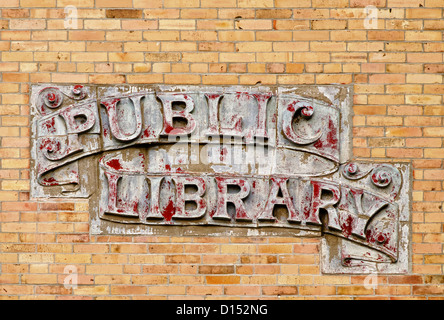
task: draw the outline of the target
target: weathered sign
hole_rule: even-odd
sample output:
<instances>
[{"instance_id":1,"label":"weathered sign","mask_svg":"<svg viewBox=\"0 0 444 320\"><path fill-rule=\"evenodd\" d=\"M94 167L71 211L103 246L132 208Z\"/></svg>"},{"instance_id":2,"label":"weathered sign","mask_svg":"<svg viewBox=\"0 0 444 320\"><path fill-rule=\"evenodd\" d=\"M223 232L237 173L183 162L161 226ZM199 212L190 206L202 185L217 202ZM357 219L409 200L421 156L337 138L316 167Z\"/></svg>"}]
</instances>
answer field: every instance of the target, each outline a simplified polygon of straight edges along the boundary
<instances>
[{"instance_id":1,"label":"weathered sign","mask_svg":"<svg viewBox=\"0 0 444 320\"><path fill-rule=\"evenodd\" d=\"M221 235L242 234L264 236L269 235L324 236L322 248L322 268L325 273L404 272L408 271L410 167L406 164L358 162L350 160L350 91L349 87L327 86L288 88L127 86L115 87L53 86L37 85L32 90L33 136L32 197L90 198L92 234L199 234Z\"/></svg>"}]
</instances>

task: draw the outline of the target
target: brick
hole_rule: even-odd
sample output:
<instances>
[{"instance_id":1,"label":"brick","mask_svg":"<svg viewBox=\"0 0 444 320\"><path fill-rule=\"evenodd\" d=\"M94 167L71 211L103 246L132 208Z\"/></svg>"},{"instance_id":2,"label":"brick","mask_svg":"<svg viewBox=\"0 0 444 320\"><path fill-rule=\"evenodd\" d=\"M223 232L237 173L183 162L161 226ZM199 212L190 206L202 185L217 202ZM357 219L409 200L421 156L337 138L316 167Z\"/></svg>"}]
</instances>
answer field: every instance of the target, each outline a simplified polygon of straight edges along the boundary
<instances>
[{"instance_id":1,"label":"brick","mask_svg":"<svg viewBox=\"0 0 444 320\"><path fill-rule=\"evenodd\" d=\"M186 41L210 41L217 40L217 32L215 31L182 31L181 30L180 35L181 40ZM170 33L178 34L176 32L176 31L170 31ZM175 40L176 40L180 38L176 37ZM163 32L164 35L167 32ZM175 39L170 39L170 40L174 40ZM224 41L226 40L220 39Z\"/></svg>"},{"instance_id":2,"label":"brick","mask_svg":"<svg viewBox=\"0 0 444 320\"><path fill-rule=\"evenodd\" d=\"M175 29L180 30L191 30L196 29L196 21L194 20L189 19L173 20L165 19L159 21L159 29L171 30Z\"/></svg>"},{"instance_id":3,"label":"brick","mask_svg":"<svg viewBox=\"0 0 444 320\"><path fill-rule=\"evenodd\" d=\"M153 294L154 295L158 294L173 295L184 295L186 291L186 288L183 286L157 286L153 287L150 287L149 290L149 294Z\"/></svg>"},{"instance_id":4,"label":"brick","mask_svg":"<svg viewBox=\"0 0 444 320\"><path fill-rule=\"evenodd\" d=\"M164 77L160 74L149 74L145 75L128 75L127 78L127 83L161 83L163 78Z\"/></svg>"},{"instance_id":5,"label":"brick","mask_svg":"<svg viewBox=\"0 0 444 320\"><path fill-rule=\"evenodd\" d=\"M109 52L116 51L122 51L123 46L122 43L118 42L88 42L87 44L86 51L105 51ZM124 50L127 51L133 51L131 50ZM86 50L81 50L84 51Z\"/></svg>"},{"instance_id":6,"label":"brick","mask_svg":"<svg viewBox=\"0 0 444 320\"><path fill-rule=\"evenodd\" d=\"M111 287L111 294L114 295L142 295L147 293L147 287L142 286L126 285L114 285L112 286Z\"/></svg>"},{"instance_id":7,"label":"brick","mask_svg":"<svg viewBox=\"0 0 444 320\"><path fill-rule=\"evenodd\" d=\"M95 20L86 20L84 23L85 29L93 29L91 30L98 29L106 29L111 30L116 29L120 29L120 21L118 20L102 20L99 19Z\"/></svg>"},{"instance_id":8,"label":"brick","mask_svg":"<svg viewBox=\"0 0 444 320\"><path fill-rule=\"evenodd\" d=\"M94 7L94 0L57 0L57 6L60 7L65 7L69 5L72 5L80 8L83 7L87 8Z\"/></svg>"},{"instance_id":9,"label":"brick","mask_svg":"<svg viewBox=\"0 0 444 320\"><path fill-rule=\"evenodd\" d=\"M110 10L106 10L106 16L107 18L126 19L138 19L142 18L143 14L143 10L131 9L108 9Z\"/></svg>"},{"instance_id":10,"label":"brick","mask_svg":"<svg viewBox=\"0 0 444 320\"><path fill-rule=\"evenodd\" d=\"M56 0L43 0L39 1L31 0L20 0L20 5L23 7L55 7L56 3Z\"/></svg>"},{"instance_id":11,"label":"brick","mask_svg":"<svg viewBox=\"0 0 444 320\"><path fill-rule=\"evenodd\" d=\"M440 43L425 43L424 46L424 51L427 52L444 52L444 44Z\"/></svg>"},{"instance_id":12,"label":"brick","mask_svg":"<svg viewBox=\"0 0 444 320\"><path fill-rule=\"evenodd\" d=\"M407 74L407 82L410 83L442 83L442 75L426 74Z\"/></svg>"},{"instance_id":13,"label":"brick","mask_svg":"<svg viewBox=\"0 0 444 320\"><path fill-rule=\"evenodd\" d=\"M259 19L286 19L291 18L293 13L292 10L288 9L256 9L256 17Z\"/></svg>"},{"instance_id":14,"label":"brick","mask_svg":"<svg viewBox=\"0 0 444 320\"><path fill-rule=\"evenodd\" d=\"M273 43L273 51L279 52L280 51L294 51L292 52L299 51L308 51L309 46L309 42L275 42L277 43Z\"/></svg>"},{"instance_id":15,"label":"brick","mask_svg":"<svg viewBox=\"0 0 444 320\"><path fill-rule=\"evenodd\" d=\"M412 291L413 295L442 295L444 291L444 286L438 285L429 285L425 286L413 286Z\"/></svg>"},{"instance_id":16,"label":"brick","mask_svg":"<svg viewBox=\"0 0 444 320\"><path fill-rule=\"evenodd\" d=\"M204 284L205 278L204 276L188 276L180 275L176 276L174 275L170 275L169 278L169 284L174 285L187 285L185 284L193 285Z\"/></svg>"},{"instance_id":17,"label":"brick","mask_svg":"<svg viewBox=\"0 0 444 320\"><path fill-rule=\"evenodd\" d=\"M179 18L180 14L180 10L178 9L145 9L144 11L143 9L143 14L144 18L149 19L163 19L167 18L174 19ZM191 10L193 9L188 9Z\"/></svg>"},{"instance_id":18,"label":"brick","mask_svg":"<svg viewBox=\"0 0 444 320\"><path fill-rule=\"evenodd\" d=\"M237 84L239 80L237 76L233 75L219 75L215 76L211 75L204 75L202 78L202 83L205 84L221 84L219 85L226 84Z\"/></svg>"},{"instance_id":19,"label":"brick","mask_svg":"<svg viewBox=\"0 0 444 320\"><path fill-rule=\"evenodd\" d=\"M220 30L233 29L233 26L234 22L230 20L198 20L196 25L196 29L203 30Z\"/></svg>"},{"instance_id":20,"label":"brick","mask_svg":"<svg viewBox=\"0 0 444 320\"><path fill-rule=\"evenodd\" d=\"M273 20L273 23L272 28L275 30L306 30L310 29L309 23L308 21L294 20ZM323 28L318 28L321 29Z\"/></svg>"},{"instance_id":21,"label":"brick","mask_svg":"<svg viewBox=\"0 0 444 320\"><path fill-rule=\"evenodd\" d=\"M349 41L353 41L366 40L367 36L366 32L353 30L342 30L338 31L331 31L331 40L336 41L342 41L344 40Z\"/></svg>"},{"instance_id":22,"label":"brick","mask_svg":"<svg viewBox=\"0 0 444 320\"><path fill-rule=\"evenodd\" d=\"M294 2L291 0L276 0L275 2L275 6L278 7L286 7L293 8L294 6ZM311 3L309 0L302 0L298 2L297 6L300 7L310 7Z\"/></svg>"},{"instance_id":23,"label":"brick","mask_svg":"<svg viewBox=\"0 0 444 320\"><path fill-rule=\"evenodd\" d=\"M240 277L238 276L206 276L206 283L211 285L212 284L221 284L225 285L232 284L240 284Z\"/></svg>"},{"instance_id":24,"label":"brick","mask_svg":"<svg viewBox=\"0 0 444 320\"><path fill-rule=\"evenodd\" d=\"M345 51L346 49L346 43L344 42L334 42L330 41L328 42L322 41L324 42L311 42L310 45L310 50L313 51Z\"/></svg>"},{"instance_id":25,"label":"brick","mask_svg":"<svg viewBox=\"0 0 444 320\"><path fill-rule=\"evenodd\" d=\"M224 41L253 41L255 38L255 33L251 31L220 31L219 34L219 40ZM258 38L257 40L262 40Z\"/></svg>"},{"instance_id":26,"label":"brick","mask_svg":"<svg viewBox=\"0 0 444 320\"><path fill-rule=\"evenodd\" d=\"M428 95L407 95L406 98L406 103L409 104L441 104L442 100L442 97L438 96Z\"/></svg>"},{"instance_id":27,"label":"brick","mask_svg":"<svg viewBox=\"0 0 444 320\"><path fill-rule=\"evenodd\" d=\"M442 20L424 20L424 29L427 30L442 30L443 26L444 25Z\"/></svg>"},{"instance_id":28,"label":"brick","mask_svg":"<svg viewBox=\"0 0 444 320\"><path fill-rule=\"evenodd\" d=\"M29 286L21 285L15 285L3 284L5 285L0 285L0 290L2 295L8 294L11 295L17 295L21 294L22 295L27 294L31 295L33 292L34 291L33 286L27 285Z\"/></svg>"},{"instance_id":29,"label":"brick","mask_svg":"<svg viewBox=\"0 0 444 320\"><path fill-rule=\"evenodd\" d=\"M341 30L346 29L347 25L347 21L345 20L313 20L312 22L312 26L313 30L324 30L322 29L331 30L337 30L335 29ZM352 34L362 34L362 32L359 32L353 31Z\"/></svg>"},{"instance_id":30,"label":"brick","mask_svg":"<svg viewBox=\"0 0 444 320\"><path fill-rule=\"evenodd\" d=\"M374 75L370 75L369 78L369 82L372 83L391 83L389 84L396 83L405 83L406 76L402 74L376 74Z\"/></svg>"},{"instance_id":31,"label":"brick","mask_svg":"<svg viewBox=\"0 0 444 320\"><path fill-rule=\"evenodd\" d=\"M400 40L400 41L404 40L404 32L402 31L383 31L379 30L375 31L370 30L369 32L368 30L368 39L371 40L387 40L391 41Z\"/></svg>"},{"instance_id":32,"label":"brick","mask_svg":"<svg viewBox=\"0 0 444 320\"><path fill-rule=\"evenodd\" d=\"M156 20L125 20L121 22L122 28L124 30L142 30L157 29L158 27L158 21Z\"/></svg>"},{"instance_id":33,"label":"brick","mask_svg":"<svg viewBox=\"0 0 444 320\"><path fill-rule=\"evenodd\" d=\"M14 19L12 20L11 20L9 25L9 29L28 30L45 29L46 27L46 21L42 19Z\"/></svg>"},{"instance_id":34,"label":"brick","mask_svg":"<svg viewBox=\"0 0 444 320\"><path fill-rule=\"evenodd\" d=\"M1 0L0 3L0 4L2 8L9 7L18 7L19 5L19 0Z\"/></svg>"},{"instance_id":35,"label":"brick","mask_svg":"<svg viewBox=\"0 0 444 320\"><path fill-rule=\"evenodd\" d=\"M431 131L427 131L428 128L424 128L424 137L425 135L426 137L429 132L433 132L434 129L433 126L440 125L441 123L440 119L435 117L426 117L422 116L424 117L406 117L404 120L405 125L408 126L422 126L431 127Z\"/></svg>"},{"instance_id":36,"label":"brick","mask_svg":"<svg viewBox=\"0 0 444 320\"><path fill-rule=\"evenodd\" d=\"M33 61L33 53L31 52L3 52L1 53L2 61L18 61L22 62L27 61ZM24 76L26 75L21 75Z\"/></svg>"},{"instance_id":37,"label":"brick","mask_svg":"<svg viewBox=\"0 0 444 320\"><path fill-rule=\"evenodd\" d=\"M161 8L162 6L162 0L133 0L134 8Z\"/></svg>"},{"instance_id":38,"label":"brick","mask_svg":"<svg viewBox=\"0 0 444 320\"><path fill-rule=\"evenodd\" d=\"M82 31L78 30L80 31L70 31L69 34L69 40L74 40L78 41L81 40L85 40L96 41L105 40L105 32L103 31Z\"/></svg>"},{"instance_id":39,"label":"brick","mask_svg":"<svg viewBox=\"0 0 444 320\"><path fill-rule=\"evenodd\" d=\"M93 62L104 61L102 62L108 61L108 57L107 53L101 52L94 53L90 52L88 53L72 53L71 56L71 60L75 62L85 62L83 61Z\"/></svg>"},{"instance_id":40,"label":"brick","mask_svg":"<svg viewBox=\"0 0 444 320\"><path fill-rule=\"evenodd\" d=\"M265 30L270 29L272 28L272 24L271 20L265 20L267 19L259 20L249 19L245 19L236 22L236 28L246 30ZM277 26L277 22L275 25L275 29L281 29Z\"/></svg>"},{"instance_id":41,"label":"brick","mask_svg":"<svg viewBox=\"0 0 444 320\"><path fill-rule=\"evenodd\" d=\"M408 41L438 41L442 39L442 36L440 32L436 31L407 31L405 36L405 40Z\"/></svg>"},{"instance_id":42,"label":"brick","mask_svg":"<svg viewBox=\"0 0 444 320\"><path fill-rule=\"evenodd\" d=\"M365 287L361 286L345 286L341 287L338 287L337 292L338 295L373 295L374 293L373 289L366 289Z\"/></svg>"},{"instance_id":43,"label":"brick","mask_svg":"<svg viewBox=\"0 0 444 320\"><path fill-rule=\"evenodd\" d=\"M33 274L35 275L28 274L24 274L26 275L22 275L21 279L22 283L27 284L56 284L57 282L57 275L53 275L49 274L48 275L44 274Z\"/></svg>"},{"instance_id":44,"label":"brick","mask_svg":"<svg viewBox=\"0 0 444 320\"><path fill-rule=\"evenodd\" d=\"M119 8L132 7L132 1L130 0L116 0L111 2L104 0L96 0L95 4L99 9L99 7L112 8L116 7Z\"/></svg>"},{"instance_id":45,"label":"brick","mask_svg":"<svg viewBox=\"0 0 444 320\"><path fill-rule=\"evenodd\" d=\"M444 73L444 66L441 64L424 64L424 72L429 73Z\"/></svg>"},{"instance_id":46,"label":"brick","mask_svg":"<svg viewBox=\"0 0 444 320\"><path fill-rule=\"evenodd\" d=\"M201 7L205 8L206 7L212 7L219 8L228 7L232 8L236 7L236 1L234 0L201 0Z\"/></svg>"},{"instance_id":47,"label":"brick","mask_svg":"<svg viewBox=\"0 0 444 320\"><path fill-rule=\"evenodd\" d=\"M300 287L299 288L299 294L303 295L307 295L314 296L312 295L319 296L326 296L335 295L336 293L336 288L333 286L302 286Z\"/></svg>"},{"instance_id":48,"label":"brick","mask_svg":"<svg viewBox=\"0 0 444 320\"><path fill-rule=\"evenodd\" d=\"M424 283L427 284L443 284L444 282L444 276L440 275L425 275L424 278ZM419 282L417 283L421 283L423 282Z\"/></svg>"},{"instance_id":49,"label":"brick","mask_svg":"<svg viewBox=\"0 0 444 320\"><path fill-rule=\"evenodd\" d=\"M330 84L334 83L347 84L352 82L352 78L351 75L332 75L325 74L321 75L317 75L316 78L316 83L321 84Z\"/></svg>"},{"instance_id":50,"label":"brick","mask_svg":"<svg viewBox=\"0 0 444 320\"><path fill-rule=\"evenodd\" d=\"M109 294L109 286L107 285L96 286L90 285L92 286L77 286L79 287L73 289L75 295L88 295L97 296Z\"/></svg>"},{"instance_id":51,"label":"brick","mask_svg":"<svg viewBox=\"0 0 444 320\"><path fill-rule=\"evenodd\" d=\"M164 275L146 275L138 276L136 275L132 277L132 283L135 284L151 285L155 285L166 284L168 280L168 277Z\"/></svg>"},{"instance_id":52,"label":"brick","mask_svg":"<svg viewBox=\"0 0 444 320\"><path fill-rule=\"evenodd\" d=\"M386 4L386 0L351 0L350 2L350 6L353 7L365 7L371 5L378 7L384 7Z\"/></svg>"},{"instance_id":53,"label":"brick","mask_svg":"<svg viewBox=\"0 0 444 320\"><path fill-rule=\"evenodd\" d=\"M108 61L113 62L139 62L144 61L144 54L141 52L129 53L125 52L127 53L109 53L108 56Z\"/></svg>"},{"instance_id":54,"label":"brick","mask_svg":"<svg viewBox=\"0 0 444 320\"><path fill-rule=\"evenodd\" d=\"M222 287L214 286L198 286L192 285L194 286L188 286L186 291L187 295L201 295L206 296L217 295L221 295L223 291Z\"/></svg>"},{"instance_id":55,"label":"brick","mask_svg":"<svg viewBox=\"0 0 444 320\"><path fill-rule=\"evenodd\" d=\"M387 157L392 158L422 158L423 156L423 150L421 149L416 149L412 148L408 149L404 148L401 149L397 148L389 148L391 149L387 149Z\"/></svg>"},{"instance_id":56,"label":"brick","mask_svg":"<svg viewBox=\"0 0 444 320\"><path fill-rule=\"evenodd\" d=\"M234 43L228 42L229 43L213 42L200 42L198 46L198 50L201 51L223 51L227 52L230 51L234 51ZM238 51L241 51L240 47Z\"/></svg>"},{"instance_id":57,"label":"brick","mask_svg":"<svg viewBox=\"0 0 444 320\"><path fill-rule=\"evenodd\" d=\"M437 138L414 138L410 139L406 139L406 146L409 147L441 147L442 143L441 139Z\"/></svg>"},{"instance_id":58,"label":"brick","mask_svg":"<svg viewBox=\"0 0 444 320\"><path fill-rule=\"evenodd\" d=\"M196 51L197 45L196 43L192 42L163 42L161 45L161 51L165 52L170 51L180 51L178 52L187 51Z\"/></svg>"},{"instance_id":59,"label":"brick","mask_svg":"<svg viewBox=\"0 0 444 320\"><path fill-rule=\"evenodd\" d=\"M62 82L62 81L66 83L86 83L88 78L87 75L77 74L73 74L65 73L67 74L61 73L57 73L59 74L53 74L51 78L53 82Z\"/></svg>"}]
</instances>

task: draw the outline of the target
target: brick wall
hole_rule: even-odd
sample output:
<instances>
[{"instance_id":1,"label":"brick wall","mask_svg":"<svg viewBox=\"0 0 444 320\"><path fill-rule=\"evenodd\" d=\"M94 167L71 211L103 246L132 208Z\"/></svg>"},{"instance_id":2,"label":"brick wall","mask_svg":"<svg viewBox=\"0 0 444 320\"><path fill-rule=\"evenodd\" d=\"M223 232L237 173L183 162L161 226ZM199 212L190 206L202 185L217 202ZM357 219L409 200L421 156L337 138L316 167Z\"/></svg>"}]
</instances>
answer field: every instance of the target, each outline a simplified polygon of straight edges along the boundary
<instances>
[{"instance_id":1,"label":"brick wall","mask_svg":"<svg viewBox=\"0 0 444 320\"><path fill-rule=\"evenodd\" d=\"M0 299L29 299L178 298L185 295L189 298L256 298L427 299L441 298L444 292L443 213L444 190L443 106L444 0L89 0L0 0L0 122L0 206ZM34 201L29 198L30 134L29 85L40 82L98 84L193 84L224 85L352 84L354 88L353 149L355 158L411 161L413 166L412 245L412 273L407 275L378 276L378 287L369 289L364 286L365 276L327 276L320 273L319 239L270 237L143 237L89 236L88 202ZM377 29L365 29L366 5L379 7ZM78 29L65 29L65 6L77 6ZM65 289L66 266L76 266L79 284L76 289Z\"/></svg>"}]
</instances>

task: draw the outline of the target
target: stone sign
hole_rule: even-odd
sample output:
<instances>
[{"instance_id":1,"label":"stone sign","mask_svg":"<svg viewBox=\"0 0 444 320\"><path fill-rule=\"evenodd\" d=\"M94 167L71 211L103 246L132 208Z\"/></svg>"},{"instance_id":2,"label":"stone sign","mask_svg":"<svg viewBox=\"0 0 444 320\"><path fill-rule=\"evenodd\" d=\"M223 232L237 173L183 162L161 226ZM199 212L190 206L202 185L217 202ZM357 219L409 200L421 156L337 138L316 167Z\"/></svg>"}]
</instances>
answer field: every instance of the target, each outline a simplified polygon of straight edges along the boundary
<instances>
[{"instance_id":1,"label":"stone sign","mask_svg":"<svg viewBox=\"0 0 444 320\"><path fill-rule=\"evenodd\" d=\"M37 85L32 88L33 141L32 148L32 196L36 198L90 198L91 234L251 235L258 236L276 235L322 237L322 270L326 273L406 273L409 267L410 201L410 165L400 163L370 163L350 160L351 96L350 88L343 86L304 86L292 88L246 87L91 86Z\"/></svg>"}]
</instances>

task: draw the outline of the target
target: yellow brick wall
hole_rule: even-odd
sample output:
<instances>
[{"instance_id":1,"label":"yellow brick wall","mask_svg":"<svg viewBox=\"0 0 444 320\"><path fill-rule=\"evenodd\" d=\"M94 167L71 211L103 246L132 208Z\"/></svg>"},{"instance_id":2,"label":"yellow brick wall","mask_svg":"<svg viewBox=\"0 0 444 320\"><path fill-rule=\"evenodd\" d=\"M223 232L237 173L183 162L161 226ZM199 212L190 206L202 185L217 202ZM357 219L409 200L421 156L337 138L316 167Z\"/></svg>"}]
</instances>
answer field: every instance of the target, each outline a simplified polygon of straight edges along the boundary
<instances>
[{"instance_id":1,"label":"yellow brick wall","mask_svg":"<svg viewBox=\"0 0 444 320\"><path fill-rule=\"evenodd\" d=\"M443 148L444 0L0 0L0 206L0 299L62 299L75 298L170 299L185 296L192 298L247 298L422 299L442 298L444 293L443 254L444 231ZM320 273L319 239L268 237L147 237L89 236L88 202L34 201L29 199L30 131L29 93L31 84L40 82L96 84L190 84L227 85L352 84L354 89L353 152L356 158L391 161L411 160L413 166L412 245L412 273L407 275L380 275L377 288L364 287L365 276L327 276ZM64 288L65 266L77 267L79 285L76 289ZM65 29L65 8L68 4L77 7L78 29ZM365 29L366 5L379 7L377 29Z\"/></svg>"}]
</instances>

